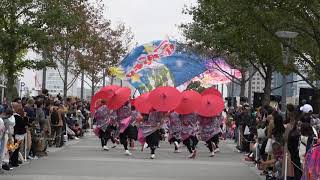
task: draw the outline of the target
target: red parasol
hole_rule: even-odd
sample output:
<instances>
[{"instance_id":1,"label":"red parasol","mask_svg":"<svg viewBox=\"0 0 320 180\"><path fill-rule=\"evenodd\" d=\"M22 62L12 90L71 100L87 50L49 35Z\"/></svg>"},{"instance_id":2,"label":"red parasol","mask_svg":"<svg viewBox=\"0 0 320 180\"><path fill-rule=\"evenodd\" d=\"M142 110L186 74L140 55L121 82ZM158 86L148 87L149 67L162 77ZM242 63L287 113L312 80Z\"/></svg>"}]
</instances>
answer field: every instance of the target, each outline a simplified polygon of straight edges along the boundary
<instances>
[{"instance_id":1,"label":"red parasol","mask_svg":"<svg viewBox=\"0 0 320 180\"><path fill-rule=\"evenodd\" d=\"M200 94L204 96L205 95L215 95L221 97L222 97L222 96L221 92L216 89L217 88L212 87L210 88L208 88L204 90L204 91Z\"/></svg>"},{"instance_id":2,"label":"red parasol","mask_svg":"<svg viewBox=\"0 0 320 180\"><path fill-rule=\"evenodd\" d=\"M106 91L111 90L115 91L117 89L122 88L120 86L116 85L107 85L109 86L102 87L100 91Z\"/></svg>"},{"instance_id":3,"label":"red parasol","mask_svg":"<svg viewBox=\"0 0 320 180\"><path fill-rule=\"evenodd\" d=\"M150 93L147 93L143 94L136 98L134 102L134 105L137 111L139 111L141 113L145 114L149 114L152 109L152 105L150 104L148 100L149 94Z\"/></svg>"},{"instance_id":4,"label":"red parasol","mask_svg":"<svg viewBox=\"0 0 320 180\"><path fill-rule=\"evenodd\" d=\"M90 110L93 114L95 110L95 109L97 106L97 102L99 102L98 100L104 99L105 100L109 101L110 99L113 95L115 90L119 89L120 87L121 86L113 85L109 85L111 86L106 86L104 87L92 97L90 108Z\"/></svg>"},{"instance_id":5,"label":"red parasol","mask_svg":"<svg viewBox=\"0 0 320 180\"><path fill-rule=\"evenodd\" d=\"M154 109L159 110L157 111L167 112L173 110L180 104L181 98L181 94L176 88L167 86L161 86L150 92L148 100Z\"/></svg>"},{"instance_id":6,"label":"red parasol","mask_svg":"<svg viewBox=\"0 0 320 180\"><path fill-rule=\"evenodd\" d=\"M223 98L215 95L204 95L203 97L202 95L200 106L197 112L197 114L198 114L205 117L211 117L220 115L224 108L224 103Z\"/></svg>"},{"instance_id":7,"label":"red parasol","mask_svg":"<svg viewBox=\"0 0 320 180\"><path fill-rule=\"evenodd\" d=\"M117 110L118 109L126 103L129 99L131 94L131 90L128 88L120 88L116 90L115 90L114 94L110 99L108 102L108 108L113 110Z\"/></svg>"},{"instance_id":8,"label":"red parasol","mask_svg":"<svg viewBox=\"0 0 320 180\"><path fill-rule=\"evenodd\" d=\"M174 111L180 114L190 114L196 112L201 102L201 98L202 96L197 92L193 90L188 90L181 93L182 97L182 99L179 105Z\"/></svg>"}]
</instances>

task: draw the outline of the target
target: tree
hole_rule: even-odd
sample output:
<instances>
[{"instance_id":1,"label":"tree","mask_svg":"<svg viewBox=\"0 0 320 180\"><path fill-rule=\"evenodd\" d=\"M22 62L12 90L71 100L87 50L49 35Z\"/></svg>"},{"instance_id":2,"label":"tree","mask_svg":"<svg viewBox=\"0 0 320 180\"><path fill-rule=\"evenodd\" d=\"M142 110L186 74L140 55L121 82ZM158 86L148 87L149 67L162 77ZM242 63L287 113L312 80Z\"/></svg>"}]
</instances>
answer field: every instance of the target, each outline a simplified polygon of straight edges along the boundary
<instances>
[{"instance_id":1,"label":"tree","mask_svg":"<svg viewBox=\"0 0 320 180\"><path fill-rule=\"evenodd\" d=\"M58 1L51 2L45 7L50 13L43 14L41 17L42 23L46 25L46 31L49 37L48 45L44 48L45 50L57 65L57 70L63 83L63 90L64 98L66 98L68 90L76 81L80 72L77 65L77 60L76 53L79 51L84 51L85 49L84 45L88 37L89 31L88 23L87 23L94 8L88 1L84 0L62 0ZM74 76L71 80L67 73L72 73ZM60 15L64 14L64 16Z\"/></svg>"},{"instance_id":2,"label":"tree","mask_svg":"<svg viewBox=\"0 0 320 180\"><path fill-rule=\"evenodd\" d=\"M281 65L281 51L280 44L274 36L267 32L262 30L263 29L259 23L252 17L248 8L247 4L240 0L213 0L209 1L205 0L199 0L197 5L186 10L185 13L192 14L194 22L182 25L183 33L191 43L195 43L206 49L213 50L219 54L235 55L236 59L230 59L232 60L231 64L239 65L244 67L244 69L250 65L252 65L263 78L265 80L264 99L264 104L269 104L271 91L272 72L279 69L284 68ZM217 54L212 54L212 56L217 56Z\"/></svg>"},{"instance_id":3,"label":"tree","mask_svg":"<svg viewBox=\"0 0 320 180\"><path fill-rule=\"evenodd\" d=\"M117 64L120 60L127 52L130 45L132 39L132 35L130 30L126 28L124 24L120 24L114 28L111 27L111 22L103 17L102 10L103 12L103 8L99 8L91 12L88 20L87 21L88 33L88 37L85 43L84 49L77 52L77 56L76 56L78 60L77 65L83 72L87 77L91 81L86 83L91 87L91 95L93 96L96 90L97 85L101 82L101 80L105 81L106 69Z\"/></svg>"},{"instance_id":4,"label":"tree","mask_svg":"<svg viewBox=\"0 0 320 180\"><path fill-rule=\"evenodd\" d=\"M293 72L297 74L315 90L317 104L320 104L320 2L317 0L285 0L281 1L268 0L264 1L255 1L245 2L246 4L251 10L247 10L257 23L261 26L263 31L275 36L275 32L281 30L298 32L299 34L295 39L290 41L283 39L278 39L285 47L289 47L291 53L293 51L292 57L283 72L284 73Z\"/></svg>"},{"instance_id":5,"label":"tree","mask_svg":"<svg viewBox=\"0 0 320 180\"><path fill-rule=\"evenodd\" d=\"M0 51L1 69L6 77L7 95L8 100L10 101L14 98L15 90L15 82L21 71L25 68L30 68L40 69L47 64L40 61L25 59L24 57L28 49L38 49L40 45L45 43L46 35L45 30L44 32L45 26L40 21L40 15L48 12L44 8L48 2L43 0L3 0L0 4Z\"/></svg>"}]
</instances>

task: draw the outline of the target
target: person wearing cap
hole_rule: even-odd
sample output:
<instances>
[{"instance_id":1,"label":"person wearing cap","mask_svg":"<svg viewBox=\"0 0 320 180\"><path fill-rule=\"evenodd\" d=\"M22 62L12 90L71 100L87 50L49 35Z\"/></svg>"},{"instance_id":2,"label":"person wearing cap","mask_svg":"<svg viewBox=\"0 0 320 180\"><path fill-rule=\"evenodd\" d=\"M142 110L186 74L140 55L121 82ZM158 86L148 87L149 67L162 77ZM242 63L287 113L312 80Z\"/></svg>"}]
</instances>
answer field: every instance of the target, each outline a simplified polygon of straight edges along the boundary
<instances>
[{"instance_id":1,"label":"person wearing cap","mask_svg":"<svg viewBox=\"0 0 320 180\"><path fill-rule=\"evenodd\" d=\"M300 107L300 111L306 114L311 113L313 113L313 108L310 104L309 105L305 99L303 101L302 99L302 104L304 104Z\"/></svg>"}]
</instances>

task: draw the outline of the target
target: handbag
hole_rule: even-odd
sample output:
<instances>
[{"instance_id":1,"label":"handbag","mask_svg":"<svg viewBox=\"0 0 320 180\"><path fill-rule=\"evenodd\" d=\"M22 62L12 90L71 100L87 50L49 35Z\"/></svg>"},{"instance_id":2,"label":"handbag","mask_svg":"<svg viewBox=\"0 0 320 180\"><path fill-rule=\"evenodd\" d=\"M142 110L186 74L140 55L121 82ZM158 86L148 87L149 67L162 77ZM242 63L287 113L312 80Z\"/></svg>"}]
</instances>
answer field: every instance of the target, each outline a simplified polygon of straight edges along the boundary
<instances>
[{"instance_id":1,"label":"handbag","mask_svg":"<svg viewBox=\"0 0 320 180\"><path fill-rule=\"evenodd\" d=\"M248 126L245 127L244 135L250 135L250 130Z\"/></svg>"},{"instance_id":2,"label":"handbag","mask_svg":"<svg viewBox=\"0 0 320 180\"><path fill-rule=\"evenodd\" d=\"M266 137L266 132L265 134L266 128L265 126L265 128L261 128L257 129L257 134L258 138L261 138L262 139Z\"/></svg>"},{"instance_id":3,"label":"handbag","mask_svg":"<svg viewBox=\"0 0 320 180\"><path fill-rule=\"evenodd\" d=\"M269 138L266 145L265 150L266 153L271 154L272 152L272 144L276 141L272 139L270 138Z\"/></svg>"}]
</instances>

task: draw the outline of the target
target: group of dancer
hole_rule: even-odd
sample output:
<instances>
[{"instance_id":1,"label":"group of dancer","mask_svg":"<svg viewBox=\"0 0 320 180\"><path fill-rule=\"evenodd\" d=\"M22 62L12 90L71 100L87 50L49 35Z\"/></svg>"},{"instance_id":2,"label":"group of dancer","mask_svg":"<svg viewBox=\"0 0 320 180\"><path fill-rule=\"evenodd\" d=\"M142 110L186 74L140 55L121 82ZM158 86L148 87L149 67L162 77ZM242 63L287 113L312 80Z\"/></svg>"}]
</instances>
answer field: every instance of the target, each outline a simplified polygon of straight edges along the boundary
<instances>
[{"instance_id":1,"label":"group of dancer","mask_svg":"<svg viewBox=\"0 0 320 180\"><path fill-rule=\"evenodd\" d=\"M210 152L210 157L213 157L219 150L219 135L221 134L221 130L220 126L223 120L222 116L205 117L195 113L187 114L179 114L175 111L163 112L153 109L151 109L149 113L141 113L136 110L134 106L128 101L118 109L112 110L108 108L106 100L101 100L95 110L94 117L97 127L95 130L96 135L100 138L103 150L109 150L107 144L109 140L113 143L122 144L126 155L131 155L128 146L134 147L134 141L139 141L142 146L142 151L145 147L149 147L151 151L151 159L155 159L155 151L159 146L159 142L165 139L164 136L167 131L168 133L168 141L174 145L174 153L180 153L180 144L182 143L187 147L189 154L188 158L195 158L197 154L196 146L200 140L204 141Z\"/></svg>"}]
</instances>

